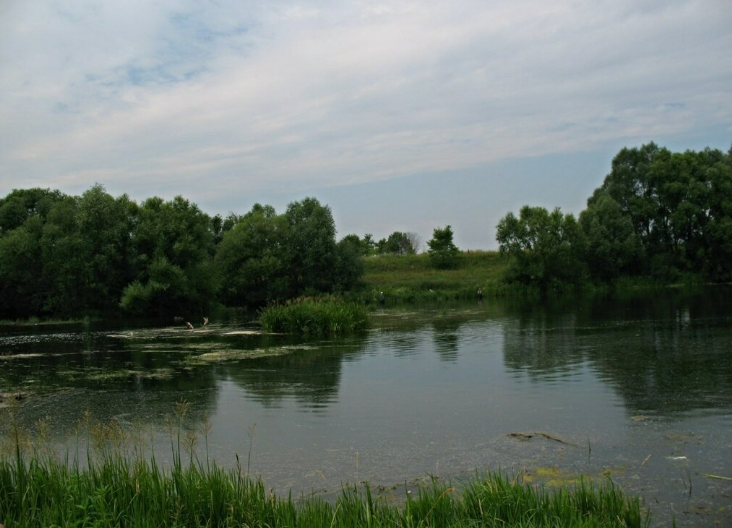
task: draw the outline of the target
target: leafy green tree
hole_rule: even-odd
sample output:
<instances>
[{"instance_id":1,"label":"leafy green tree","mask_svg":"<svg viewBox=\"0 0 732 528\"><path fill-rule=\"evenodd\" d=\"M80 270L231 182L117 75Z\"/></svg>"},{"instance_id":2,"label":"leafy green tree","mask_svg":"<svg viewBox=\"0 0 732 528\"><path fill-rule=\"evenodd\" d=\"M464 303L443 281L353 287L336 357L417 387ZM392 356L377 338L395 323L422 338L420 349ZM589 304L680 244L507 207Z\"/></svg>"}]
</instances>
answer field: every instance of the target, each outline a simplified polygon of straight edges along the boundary
<instances>
[{"instance_id":1,"label":"leafy green tree","mask_svg":"<svg viewBox=\"0 0 732 528\"><path fill-rule=\"evenodd\" d=\"M222 240L224 235L233 228L240 219L240 217L232 212L223 219L219 214L211 218L211 229L214 239L214 243L217 247Z\"/></svg>"},{"instance_id":2,"label":"leafy green tree","mask_svg":"<svg viewBox=\"0 0 732 528\"><path fill-rule=\"evenodd\" d=\"M459 250L453 242L453 232L451 226L447 225L445 228L434 228L432 239L427 242L428 248L428 254L433 265L439 269L447 269L457 267L459 260Z\"/></svg>"},{"instance_id":3,"label":"leafy green tree","mask_svg":"<svg viewBox=\"0 0 732 528\"><path fill-rule=\"evenodd\" d=\"M292 278L290 294L292 297L310 292L331 292L335 286L333 272L337 259L336 243L335 239L336 229L330 208L322 205L314 198L306 198L302 201L290 203L285 213L288 226L287 250L288 256L288 268Z\"/></svg>"},{"instance_id":4,"label":"leafy green tree","mask_svg":"<svg viewBox=\"0 0 732 528\"><path fill-rule=\"evenodd\" d=\"M582 259L585 249L584 235L578 223L572 214L563 215L558 207L550 213L545 208L525 206L521 208L518 218L510 212L498 222L496 236L501 252L510 256L508 280L536 286L544 292L551 288L558 288L565 284L580 283L585 275L585 267Z\"/></svg>"},{"instance_id":5,"label":"leafy green tree","mask_svg":"<svg viewBox=\"0 0 732 528\"><path fill-rule=\"evenodd\" d=\"M83 262L83 303L86 309L109 311L116 309L123 289L133 278L132 264L133 258L132 235L137 208L125 194L117 199L107 194L103 186L97 184L82 194L78 202L76 224L81 247Z\"/></svg>"},{"instance_id":6,"label":"leafy green tree","mask_svg":"<svg viewBox=\"0 0 732 528\"><path fill-rule=\"evenodd\" d=\"M44 302L44 289L40 278L42 274L41 243L42 229L42 222L38 217L24 220L22 225L11 230L0 237L0 316L7 318L26 317L43 314Z\"/></svg>"},{"instance_id":7,"label":"leafy green tree","mask_svg":"<svg viewBox=\"0 0 732 528\"><path fill-rule=\"evenodd\" d=\"M206 311L215 297L217 286L216 276L213 266L213 256L215 252L214 235L211 229L211 220L196 205L178 196L167 202L157 197L148 199L140 206L133 237L135 260L134 264L135 278L124 290L120 305L124 309L143 314L156 315L199 314Z\"/></svg>"},{"instance_id":8,"label":"leafy green tree","mask_svg":"<svg viewBox=\"0 0 732 528\"><path fill-rule=\"evenodd\" d=\"M23 225L28 218L36 216L45 222L46 217L55 202L65 197L58 191L52 191L48 189L32 188L30 189L18 189L14 190L4 198L0 199L0 236Z\"/></svg>"},{"instance_id":9,"label":"leafy green tree","mask_svg":"<svg viewBox=\"0 0 732 528\"><path fill-rule=\"evenodd\" d=\"M387 238L379 240L376 246L378 254L387 254L406 255L415 254L419 248L419 237L414 233L395 231Z\"/></svg>"},{"instance_id":10,"label":"leafy green tree","mask_svg":"<svg viewBox=\"0 0 732 528\"><path fill-rule=\"evenodd\" d=\"M355 235L349 235L340 240L336 247L336 263L333 276L333 290L342 292L347 291L354 287L358 282L364 273L364 268L363 257L365 253L365 246L362 241L355 241L359 238Z\"/></svg>"},{"instance_id":11,"label":"leafy green tree","mask_svg":"<svg viewBox=\"0 0 732 528\"><path fill-rule=\"evenodd\" d=\"M370 255L376 253L376 243L373 238L373 234L368 233L364 235L362 240L364 255Z\"/></svg>"},{"instance_id":12,"label":"leafy green tree","mask_svg":"<svg viewBox=\"0 0 732 528\"><path fill-rule=\"evenodd\" d=\"M84 277L86 264L84 250L84 242L81 236L78 224L78 198L70 196L56 202L48 213L43 229L41 244L43 270L41 279L46 291L44 302L44 312L61 316L73 316L84 312L86 298Z\"/></svg>"},{"instance_id":13,"label":"leafy green tree","mask_svg":"<svg viewBox=\"0 0 732 528\"><path fill-rule=\"evenodd\" d=\"M368 255L368 247L364 238L363 240L356 234L349 234L342 238L337 244L347 244L351 246L358 254L363 255Z\"/></svg>"},{"instance_id":14,"label":"leafy green tree","mask_svg":"<svg viewBox=\"0 0 732 528\"><path fill-rule=\"evenodd\" d=\"M591 205L581 212L579 220L586 242L585 261L592 276L601 281L608 281L623 275L637 274L642 266L642 247L634 231L632 222L628 214L624 214L619 204L605 192L599 192L591 201Z\"/></svg>"},{"instance_id":15,"label":"leafy green tree","mask_svg":"<svg viewBox=\"0 0 732 528\"><path fill-rule=\"evenodd\" d=\"M330 209L311 197L302 201L290 203L285 214L279 216L272 207L257 204L229 231L224 235L216 255L216 266L221 280L221 299L227 304L260 306L272 301L280 301L304 294L347 290L355 284L363 273L363 245L358 235L348 235L336 245L334 223Z\"/></svg>"},{"instance_id":16,"label":"leafy green tree","mask_svg":"<svg viewBox=\"0 0 732 528\"><path fill-rule=\"evenodd\" d=\"M729 275L729 267L725 263L730 255L726 249L727 220L730 215L729 204L732 200L730 157L717 150L706 149L701 152L674 153L650 143L639 148L622 149L613 160L612 169L601 186L588 201L588 209L592 209L599 197L608 195L619 205L622 215L630 219L636 239L641 247L643 267L638 272L666 280L674 280L681 272L704 273L718 281Z\"/></svg>"},{"instance_id":17,"label":"leafy green tree","mask_svg":"<svg viewBox=\"0 0 732 528\"><path fill-rule=\"evenodd\" d=\"M711 279L718 281L732 281L732 146L726 154L716 151L706 150L704 153L708 160L706 173L708 178L707 221L704 233L704 237L707 244L706 257L704 269Z\"/></svg>"},{"instance_id":18,"label":"leafy green tree","mask_svg":"<svg viewBox=\"0 0 732 528\"><path fill-rule=\"evenodd\" d=\"M0 313L4 317L26 317L34 315L41 315L47 312L47 298L53 293L49 284L44 280L43 235L46 218L56 202L67 199L62 193L45 189L34 188L15 190L0 200Z\"/></svg>"},{"instance_id":19,"label":"leafy green tree","mask_svg":"<svg viewBox=\"0 0 732 528\"><path fill-rule=\"evenodd\" d=\"M216 255L216 266L221 278L221 298L224 303L237 306L252 305L263 305L270 301L285 299L290 289L290 282L286 248L289 226L283 215L277 215L272 207L255 204L251 211L242 217L232 229L225 233Z\"/></svg>"}]
</instances>

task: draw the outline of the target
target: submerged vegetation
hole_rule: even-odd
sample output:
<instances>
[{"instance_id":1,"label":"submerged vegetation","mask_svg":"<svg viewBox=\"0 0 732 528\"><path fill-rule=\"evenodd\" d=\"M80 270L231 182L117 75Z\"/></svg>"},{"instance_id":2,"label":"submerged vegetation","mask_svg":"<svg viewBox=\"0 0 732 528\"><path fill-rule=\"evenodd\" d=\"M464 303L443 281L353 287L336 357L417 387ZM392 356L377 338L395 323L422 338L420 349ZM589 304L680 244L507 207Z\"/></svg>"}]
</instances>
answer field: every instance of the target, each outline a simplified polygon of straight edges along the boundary
<instances>
[{"instance_id":1,"label":"submerged vegetation","mask_svg":"<svg viewBox=\"0 0 732 528\"><path fill-rule=\"evenodd\" d=\"M249 467L243 468L237 455L235 468L226 470L208 457L208 425L196 432L184 432L184 419L187 403L176 404L176 419L171 420L170 440L173 464L164 469L146 447L147 437L138 431L128 432L116 422L95 423L87 416L81 427L87 436L79 438L83 453L56 457L43 443L44 427L39 428L41 437L32 439L14 423L3 440L0 456L0 522L9 527L82 526L108 527L117 526L202 526L321 527L327 526L370 527L482 526L487 527L648 527L650 519L637 499L627 498L610 480L598 485L584 480L572 487L547 488L524 483L501 474L488 473L459 486L434 481L413 494L407 489L404 500L395 503L394 498L375 494L368 485L346 487L331 502L316 496L298 498L275 496L260 480L249 476ZM199 458L197 445L203 441L203 454Z\"/></svg>"},{"instance_id":2,"label":"submerged vegetation","mask_svg":"<svg viewBox=\"0 0 732 528\"><path fill-rule=\"evenodd\" d=\"M280 305L272 305L262 310L260 317L262 327L265 331L300 334L307 336L328 336L353 333L365 330L368 324L368 318L367 311L363 305L332 299L296 299L295 301Z\"/></svg>"}]
</instances>

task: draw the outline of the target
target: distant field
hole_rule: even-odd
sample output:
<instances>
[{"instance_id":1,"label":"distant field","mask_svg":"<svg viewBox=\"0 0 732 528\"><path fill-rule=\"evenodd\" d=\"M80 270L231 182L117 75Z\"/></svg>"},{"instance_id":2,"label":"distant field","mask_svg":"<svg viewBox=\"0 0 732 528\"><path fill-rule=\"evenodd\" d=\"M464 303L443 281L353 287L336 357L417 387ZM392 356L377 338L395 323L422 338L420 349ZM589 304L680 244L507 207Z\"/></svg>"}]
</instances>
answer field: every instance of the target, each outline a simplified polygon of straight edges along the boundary
<instances>
[{"instance_id":1,"label":"distant field","mask_svg":"<svg viewBox=\"0 0 732 528\"><path fill-rule=\"evenodd\" d=\"M356 295L366 301L376 300L382 290L387 298L405 301L454 298L474 298L478 288L482 288L485 296L500 294L503 288L500 281L507 263L497 251L472 251L461 254L459 268L448 270L433 269L428 254L399 256L393 255L370 256L364 259L365 271L363 278L363 285Z\"/></svg>"}]
</instances>

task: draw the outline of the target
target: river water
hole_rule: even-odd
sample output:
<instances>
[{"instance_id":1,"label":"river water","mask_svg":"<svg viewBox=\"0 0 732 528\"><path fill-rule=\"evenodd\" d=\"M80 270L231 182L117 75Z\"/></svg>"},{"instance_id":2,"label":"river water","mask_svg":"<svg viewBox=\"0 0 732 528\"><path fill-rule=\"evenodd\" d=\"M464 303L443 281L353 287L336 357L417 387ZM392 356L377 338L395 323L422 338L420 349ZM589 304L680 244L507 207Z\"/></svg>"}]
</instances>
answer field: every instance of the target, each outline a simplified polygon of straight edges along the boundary
<instances>
[{"instance_id":1,"label":"river water","mask_svg":"<svg viewBox=\"0 0 732 528\"><path fill-rule=\"evenodd\" d=\"M190 406L184 420L186 430L199 431L209 424L208 452L220 465L235 466L237 454L241 465L278 492L333 494L349 483L368 481L389 496L434 477L457 482L488 470L502 471L551 486L576 482L581 476L599 481L609 478L628 492L642 497L656 526L669 526L673 517L682 526L732 525L732 429L732 304L729 289L717 288L691 293L671 291L643 297L546 303L505 300L431 307L387 307L372 314L373 328L361 337L315 341L260 334L246 324L217 322L191 330L170 326L4 327L0 329L0 433L7 430L10 409L30 428L43 418L54 444L70 446L85 410L99 421L114 420L124 426L148 428L160 461L170 449L166 426L177 402L185 399Z\"/></svg>"}]
</instances>

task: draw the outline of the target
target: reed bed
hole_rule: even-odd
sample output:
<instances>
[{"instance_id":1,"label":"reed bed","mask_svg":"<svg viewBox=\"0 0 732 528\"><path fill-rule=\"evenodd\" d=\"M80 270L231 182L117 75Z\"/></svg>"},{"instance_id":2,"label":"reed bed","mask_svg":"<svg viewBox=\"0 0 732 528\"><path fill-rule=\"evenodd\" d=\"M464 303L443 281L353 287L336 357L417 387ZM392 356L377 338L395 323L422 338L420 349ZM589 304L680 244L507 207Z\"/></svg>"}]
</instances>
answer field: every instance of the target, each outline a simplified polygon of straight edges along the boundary
<instances>
[{"instance_id":1,"label":"reed bed","mask_svg":"<svg viewBox=\"0 0 732 528\"><path fill-rule=\"evenodd\" d=\"M383 496L375 495L369 486L347 486L331 501L313 495L299 498L278 496L267 490L262 480L251 478L236 456L236 468L224 469L206 456L199 460L195 446L202 439L207 446L208 427L193 433L182 430L186 404L180 404L176 411L177 421L170 429L170 442L173 458L172 466L161 468L152 453L140 447L139 438L114 423L87 425L86 449L80 464L79 453L59 457L31 442L28 435L13 425L3 443L4 450L0 456L0 521L6 528L83 526L90 527L266 527L274 528L379 527L522 527L647 527L650 522L638 499L628 498L610 480L599 485L584 481L572 488L549 489L539 486L531 486L498 473L488 473L457 486L435 480L413 493L405 490L405 499L397 504Z\"/></svg>"},{"instance_id":2,"label":"reed bed","mask_svg":"<svg viewBox=\"0 0 732 528\"><path fill-rule=\"evenodd\" d=\"M273 305L263 309L259 316L264 331L283 333L298 334L308 336L326 336L356 333L365 330L368 326L368 315L365 307L354 302L348 302L329 297L322 299L300 299L280 305Z\"/></svg>"}]
</instances>

